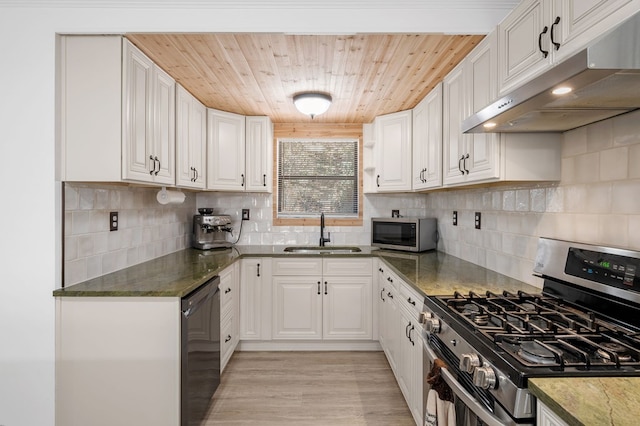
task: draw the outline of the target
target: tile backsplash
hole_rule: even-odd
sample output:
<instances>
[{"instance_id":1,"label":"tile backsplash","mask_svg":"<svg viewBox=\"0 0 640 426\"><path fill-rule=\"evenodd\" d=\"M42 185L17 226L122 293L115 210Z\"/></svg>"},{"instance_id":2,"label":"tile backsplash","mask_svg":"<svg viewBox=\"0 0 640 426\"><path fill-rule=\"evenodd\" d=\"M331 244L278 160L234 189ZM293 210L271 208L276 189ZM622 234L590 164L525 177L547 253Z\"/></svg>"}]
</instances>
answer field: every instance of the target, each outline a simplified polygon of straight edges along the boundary
<instances>
[{"instance_id":1,"label":"tile backsplash","mask_svg":"<svg viewBox=\"0 0 640 426\"><path fill-rule=\"evenodd\" d=\"M70 285L152 259L190 246L192 216L195 212L195 193L186 193L185 203L178 205L160 205L155 198L159 188L143 188L115 185L66 183L64 193L65 218L64 253L64 284ZM110 211L117 211L119 216L119 230L109 231L109 215Z\"/></svg>"},{"instance_id":2,"label":"tile backsplash","mask_svg":"<svg viewBox=\"0 0 640 426\"><path fill-rule=\"evenodd\" d=\"M235 241L239 236L241 209L250 208L251 220L242 223L242 231L238 244L245 245L317 245L319 238L319 226L272 226L273 194L199 193L197 197L197 207L212 207L216 213L231 215L234 233L230 240ZM363 226L326 226L326 231L331 233L331 245L370 245L370 217L391 216L391 209L399 209L402 216L415 216L424 215L427 197L425 194L390 194L386 195L370 194L364 196L364 215Z\"/></svg>"},{"instance_id":3,"label":"tile backsplash","mask_svg":"<svg viewBox=\"0 0 640 426\"><path fill-rule=\"evenodd\" d=\"M474 189L430 193L427 198L427 213L438 218L441 239L439 249L456 256L526 282L540 286L541 280L531 275L539 236L640 250L640 110L618 117L566 132L562 144L562 173L560 182L485 187ZM473 216L477 211L482 213L482 230L475 230ZM452 210L458 210L459 226L452 226Z\"/></svg>"},{"instance_id":4,"label":"tile backsplash","mask_svg":"<svg viewBox=\"0 0 640 426\"><path fill-rule=\"evenodd\" d=\"M370 241L370 217L391 216L391 209L399 209L402 216L437 217L440 235L439 250L534 285L543 284L532 273L538 238L542 236L640 250L640 110L567 132L562 143L562 174L560 182L488 185L475 188L403 194L364 194L364 223L358 227L328 227L333 245L368 245ZM65 196L65 281L68 285L157 257L190 246L191 221L197 207L213 207L217 213L231 215L234 232L227 239L243 245L296 245L317 244L319 233L318 226L273 226L272 221L273 195L210 192L188 193L184 204L177 206L161 206L156 200L157 189L88 184L66 184ZM108 232L108 212L118 210L120 217L120 231ZM473 218L474 212L482 212L482 229L475 230ZM240 218L243 207L251 209L251 220L241 223ZM452 226L452 212L458 211L458 226Z\"/></svg>"}]
</instances>

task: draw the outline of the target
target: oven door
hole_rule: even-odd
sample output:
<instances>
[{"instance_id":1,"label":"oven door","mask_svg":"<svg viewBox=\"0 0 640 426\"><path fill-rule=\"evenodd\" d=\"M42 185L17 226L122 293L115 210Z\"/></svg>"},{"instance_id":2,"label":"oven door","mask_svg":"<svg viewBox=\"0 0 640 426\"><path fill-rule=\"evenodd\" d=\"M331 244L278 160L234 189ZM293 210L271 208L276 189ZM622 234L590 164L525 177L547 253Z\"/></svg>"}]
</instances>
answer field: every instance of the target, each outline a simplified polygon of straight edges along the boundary
<instances>
[{"instance_id":1,"label":"oven door","mask_svg":"<svg viewBox=\"0 0 640 426\"><path fill-rule=\"evenodd\" d=\"M478 401L456 378L453 373L444 368L441 371L441 375L453 392L455 401L457 424L478 426L482 425L495 426L507 426L516 425L523 426L522 424L514 422L512 418L496 403L496 411L502 411L499 413L494 413L484 404ZM425 376L431 369L436 358L440 358L449 364L444 357L437 353L429 344L429 336L426 332L423 336L424 366Z\"/></svg>"}]
</instances>

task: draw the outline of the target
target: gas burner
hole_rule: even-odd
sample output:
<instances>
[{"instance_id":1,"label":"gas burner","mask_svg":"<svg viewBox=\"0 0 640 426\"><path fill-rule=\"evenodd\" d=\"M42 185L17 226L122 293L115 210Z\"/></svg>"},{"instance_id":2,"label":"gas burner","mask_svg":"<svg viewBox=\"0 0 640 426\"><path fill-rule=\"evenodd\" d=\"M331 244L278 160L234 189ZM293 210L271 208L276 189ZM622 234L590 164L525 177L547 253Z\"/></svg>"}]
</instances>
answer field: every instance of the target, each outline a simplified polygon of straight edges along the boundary
<instances>
[{"instance_id":1,"label":"gas burner","mask_svg":"<svg viewBox=\"0 0 640 426\"><path fill-rule=\"evenodd\" d=\"M556 360L553 352L549 350L535 342L524 341L520 343L520 348L517 353L521 357L525 360L532 363L542 365L551 365L556 364Z\"/></svg>"},{"instance_id":2,"label":"gas burner","mask_svg":"<svg viewBox=\"0 0 640 426\"><path fill-rule=\"evenodd\" d=\"M632 356L624 346L618 343L614 342L604 342L599 345L603 347L597 350L596 353L604 362L608 362L612 361L611 356L609 352L615 353L615 354L620 362L627 362L632 361Z\"/></svg>"},{"instance_id":3,"label":"gas burner","mask_svg":"<svg viewBox=\"0 0 640 426\"><path fill-rule=\"evenodd\" d=\"M527 312L534 312L536 311L536 307L535 305L531 303L525 302L526 303L522 303L519 305L522 311Z\"/></svg>"},{"instance_id":4,"label":"gas burner","mask_svg":"<svg viewBox=\"0 0 640 426\"><path fill-rule=\"evenodd\" d=\"M489 321L489 316L487 315L471 314L471 318L474 323L479 326L487 326Z\"/></svg>"}]
</instances>

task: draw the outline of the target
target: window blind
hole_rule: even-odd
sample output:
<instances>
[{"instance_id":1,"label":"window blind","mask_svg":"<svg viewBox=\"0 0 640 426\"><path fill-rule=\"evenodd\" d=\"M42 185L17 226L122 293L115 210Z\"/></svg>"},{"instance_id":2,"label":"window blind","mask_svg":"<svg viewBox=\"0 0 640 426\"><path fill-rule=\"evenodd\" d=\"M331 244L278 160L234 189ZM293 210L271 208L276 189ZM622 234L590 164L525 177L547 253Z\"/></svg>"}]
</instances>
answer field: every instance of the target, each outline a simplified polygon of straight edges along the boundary
<instances>
[{"instance_id":1,"label":"window blind","mask_svg":"<svg viewBox=\"0 0 640 426\"><path fill-rule=\"evenodd\" d=\"M278 140L278 217L289 217L317 216L320 212L337 217L351 217L358 216L358 140L301 139L297 140Z\"/></svg>"}]
</instances>

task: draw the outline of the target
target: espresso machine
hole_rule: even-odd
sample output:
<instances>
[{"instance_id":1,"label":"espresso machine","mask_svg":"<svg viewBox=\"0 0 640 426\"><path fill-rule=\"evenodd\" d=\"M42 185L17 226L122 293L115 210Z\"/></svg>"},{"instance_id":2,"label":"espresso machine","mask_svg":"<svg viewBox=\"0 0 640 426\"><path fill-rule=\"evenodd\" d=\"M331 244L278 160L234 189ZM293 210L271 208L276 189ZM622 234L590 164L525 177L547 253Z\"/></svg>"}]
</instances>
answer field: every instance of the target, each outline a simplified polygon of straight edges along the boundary
<instances>
[{"instance_id":1,"label":"espresso machine","mask_svg":"<svg viewBox=\"0 0 640 426\"><path fill-rule=\"evenodd\" d=\"M205 250L231 247L232 243L226 240L227 233L232 233L233 229L230 225L231 223L231 217L228 215L215 215L212 208L198 208L199 215L194 215L193 224L193 230L192 239L194 248Z\"/></svg>"}]
</instances>

